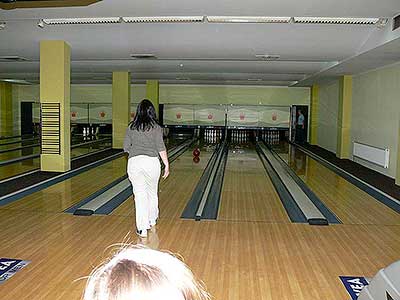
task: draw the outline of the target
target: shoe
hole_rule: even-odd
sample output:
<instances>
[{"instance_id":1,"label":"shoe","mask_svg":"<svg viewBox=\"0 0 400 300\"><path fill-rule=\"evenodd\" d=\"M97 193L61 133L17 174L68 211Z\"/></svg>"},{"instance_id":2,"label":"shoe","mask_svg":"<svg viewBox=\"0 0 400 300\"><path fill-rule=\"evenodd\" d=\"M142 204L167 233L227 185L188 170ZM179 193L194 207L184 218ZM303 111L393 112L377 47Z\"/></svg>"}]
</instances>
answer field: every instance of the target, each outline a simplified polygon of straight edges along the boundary
<instances>
[{"instance_id":1,"label":"shoe","mask_svg":"<svg viewBox=\"0 0 400 300\"><path fill-rule=\"evenodd\" d=\"M137 235L143 238L146 238L147 236L147 230L136 230Z\"/></svg>"},{"instance_id":2,"label":"shoe","mask_svg":"<svg viewBox=\"0 0 400 300\"><path fill-rule=\"evenodd\" d=\"M157 224L156 223L157 220L153 221L150 221L149 223L151 229L153 227Z\"/></svg>"}]
</instances>

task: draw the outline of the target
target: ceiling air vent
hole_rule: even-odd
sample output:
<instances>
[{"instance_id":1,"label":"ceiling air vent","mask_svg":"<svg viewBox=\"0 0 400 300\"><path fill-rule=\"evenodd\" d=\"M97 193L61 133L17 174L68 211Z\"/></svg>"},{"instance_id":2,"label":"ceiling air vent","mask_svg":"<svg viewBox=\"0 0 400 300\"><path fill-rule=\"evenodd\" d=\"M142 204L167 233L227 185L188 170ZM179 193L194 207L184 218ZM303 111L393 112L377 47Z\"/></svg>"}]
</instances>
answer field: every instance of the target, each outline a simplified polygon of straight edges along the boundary
<instances>
[{"instance_id":1,"label":"ceiling air vent","mask_svg":"<svg viewBox=\"0 0 400 300\"><path fill-rule=\"evenodd\" d=\"M27 61L27 59L22 57L16 56L0 56L0 61L3 62L20 62Z\"/></svg>"},{"instance_id":2,"label":"ceiling air vent","mask_svg":"<svg viewBox=\"0 0 400 300\"><path fill-rule=\"evenodd\" d=\"M393 18L393 30L395 30L399 28L400 26L400 15L399 15Z\"/></svg>"},{"instance_id":3,"label":"ceiling air vent","mask_svg":"<svg viewBox=\"0 0 400 300\"><path fill-rule=\"evenodd\" d=\"M271 61L280 59L280 55L263 54L258 54L254 55L259 59Z\"/></svg>"},{"instance_id":4,"label":"ceiling air vent","mask_svg":"<svg viewBox=\"0 0 400 300\"><path fill-rule=\"evenodd\" d=\"M137 54L130 54L131 58L138 59L155 59L157 58L154 54L150 53L141 53Z\"/></svg>"}]
</instances>

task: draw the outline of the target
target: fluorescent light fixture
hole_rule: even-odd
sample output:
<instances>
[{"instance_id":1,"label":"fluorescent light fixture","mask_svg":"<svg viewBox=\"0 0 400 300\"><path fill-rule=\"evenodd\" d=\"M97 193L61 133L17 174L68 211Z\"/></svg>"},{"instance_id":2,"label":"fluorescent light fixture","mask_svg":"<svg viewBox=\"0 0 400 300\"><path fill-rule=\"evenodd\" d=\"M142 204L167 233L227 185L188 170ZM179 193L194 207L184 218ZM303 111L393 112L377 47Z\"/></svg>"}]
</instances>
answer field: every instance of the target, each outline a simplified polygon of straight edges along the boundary
<instances>
[{"instance_id":1,"label":"fluorescent light fixture","mask_svg":"<svg viewBox=\"0 0 400 300\"><path fill-rule=\"evenodd\" d=\"M43 20L39 20L39 22L37 24L38 27L43 29L44 28L44 24Z\"/></svg>"},{"instance_id":2,"label":"fluorescent light fixture","mask_svg":"<svg viewBox=\"0 0 400 300\"><path fill-rule=\"evenodd\" d=\"M259 59L271 61L280 59L280 55L272 54L256 54L255 57Z\"/></svg>"},{"instance_id":3,"label":"fluorescent light fixture","mask_svg":"<svg viewBox=\"0 0 400 300\"><path fill-rule=\"evenodd\" d=\"M207 16L207 21L211 23L289 23L291 18L292 17L281 17L259 16Z\"/></svg>"},{"instance_id":4,"label":"fluorescent light fixture","mask_svg":"<svg viewBox=\"0 0 400 300\"><path fill-rule=\"evenodd\" d=\"M25 58L24 57L16 56L15 56L0 56L0 61L13 62L21 62L29 60Z\"/></svg>"},{"instance_id":5,"label":"fluorescent light fixture","mask_svg":"<svg viewBox=\"0 0 400 300\"><path fill-rule=\"evenodd\" d=\"M45 25L71 25L80 24L84 25L89 24L109 24L120 23L122 18L118 17L96 17L94 18L73 18L51 19L44 19L42 20Z\"/></svg>"},{"instance_id":6,"label":"fluorescent light fixture","mask_svg":"<svg viewBox=\"0 0 400 300\"><path fill-rule=\"evenodd\" d=\"M25 80L19 79L0 79L0 81L16 84L20 84L31 85L32 83Z\"/></svg>"},{"instance_id":7,"label":"fluorescent light fixture","mask_svg":"<svg viewBox=\"0 0 400 300\"><path fill-rule=\"evenodd\" d=\"M183 81L187 81L191 79L188 78L180 77L176 77L176 80Z\"/></svg>"},{"instance_id":8,"label":"fluorescent light fixture","mask_svg":"<svg viewBox=\"0 0 400 300\"><path fill-rule=\"evenodd\" d=\"M336 17L294 17L294 23L309 24L334 24L343 25L377 25L380 21L380 23L385 19L375 18L358 18Z\"/></svg>"},{"instance_id":9,"label":"fluorescent light fixture","mask_svg":"<svg viewBox=\"0 0 400 300\"><path fill-rule=\"evenodd\" d=\"M188 23L203 22L204 20L204 16L150 16L146 17L122 17L122 20L127 23Z\"/></svg>"},{"instance_id":10,"label":"fluorescent light fixture","mask_svg":"<svg viewBox=\"0 0 400 300\"><path fill-rule=\"evenodd\" d=\"M246 80L250 81L262 81L262 79L260 78L250 78Z\"/></svg>"},{"instance_id":11,"label":"fluorescent light fixture","mask_svg":"<svg viewBox=\"0 0 400 300\"><path fill-rule=\"evenodd\" d=\"M129 55L132 57L130 58L139 59L155 59L157 58L154 54L150 53L136 53Z\"/></svg>"}]
</instances>

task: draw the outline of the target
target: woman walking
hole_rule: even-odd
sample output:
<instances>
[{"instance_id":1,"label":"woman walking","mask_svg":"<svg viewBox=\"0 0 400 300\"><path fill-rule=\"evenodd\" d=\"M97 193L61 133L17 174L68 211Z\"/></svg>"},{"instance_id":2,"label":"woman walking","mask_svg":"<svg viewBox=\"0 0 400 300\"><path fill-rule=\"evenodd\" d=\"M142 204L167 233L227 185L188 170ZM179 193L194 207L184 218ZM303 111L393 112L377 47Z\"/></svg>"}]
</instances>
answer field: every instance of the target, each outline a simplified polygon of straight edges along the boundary
<instances>
[{"instance_id":1,"label":"woman walking","mask_svg":"<svg viewBox=\"0 0 400 300\"><path fill-rule=\"evenodd\" d=\"M127 170L128 176L133 188L133 192L135 197L136 221L137 234L141 237L147 237L147 230L156 224L158 217L158 184L160 176L161 168L160 162L158 156L160 156L165 166L163 178L167 178L169 174L169 163L165 145L163 139L163 132L158 123L155 110L153 105L149 100L145 99L139 103L134 120L129 125L126 131L124 142L124 151L129 154Z\"/></svg>"}]
</instances>

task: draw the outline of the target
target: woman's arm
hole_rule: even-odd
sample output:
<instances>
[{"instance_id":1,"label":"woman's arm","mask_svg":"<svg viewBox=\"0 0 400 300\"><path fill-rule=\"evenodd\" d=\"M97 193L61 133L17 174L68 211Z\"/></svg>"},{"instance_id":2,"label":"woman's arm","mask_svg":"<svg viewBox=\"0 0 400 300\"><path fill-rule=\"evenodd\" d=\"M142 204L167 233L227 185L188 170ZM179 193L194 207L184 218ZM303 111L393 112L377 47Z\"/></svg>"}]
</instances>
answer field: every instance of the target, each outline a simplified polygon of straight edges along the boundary
<instances>
[{"instance_id":1,"label":"woman's arm","mask_svg":"<svg viewBox=\"0 0 400 300\"><path fill-rule=\"evenodd\" d=\"M163 177L164 179L168 177L169 173L169 164L168 157L166 149L163 138L163 130L160 126L160 128L157 128L155 135L155 144L158 152L165 166Z\"/></svg>"},{"instance_id":2,"label":"woman's arm","mask_svg":"<svg viewBox=\"0 0 400 300\"><path fill-rule=\"evenodd\" d=\"M129 133L130 129L129 126L126 131L126 132L123 144L123 148L124 152L128 153L129 155L129 149L131 148L131 144L130 131Z\"/></svg>"},{"instance_id":3,"label":"woman's arm","mask_svg":"<svg viewBox=\"0 0 400 300\"><path fill-rule=\"evenodd\" d=\"M165 166L164 170L163 179L166 179L169 175L169 164L167 152L166 150L164 151L159 152L159 154Z\"/></svg>"}]
</instances>

